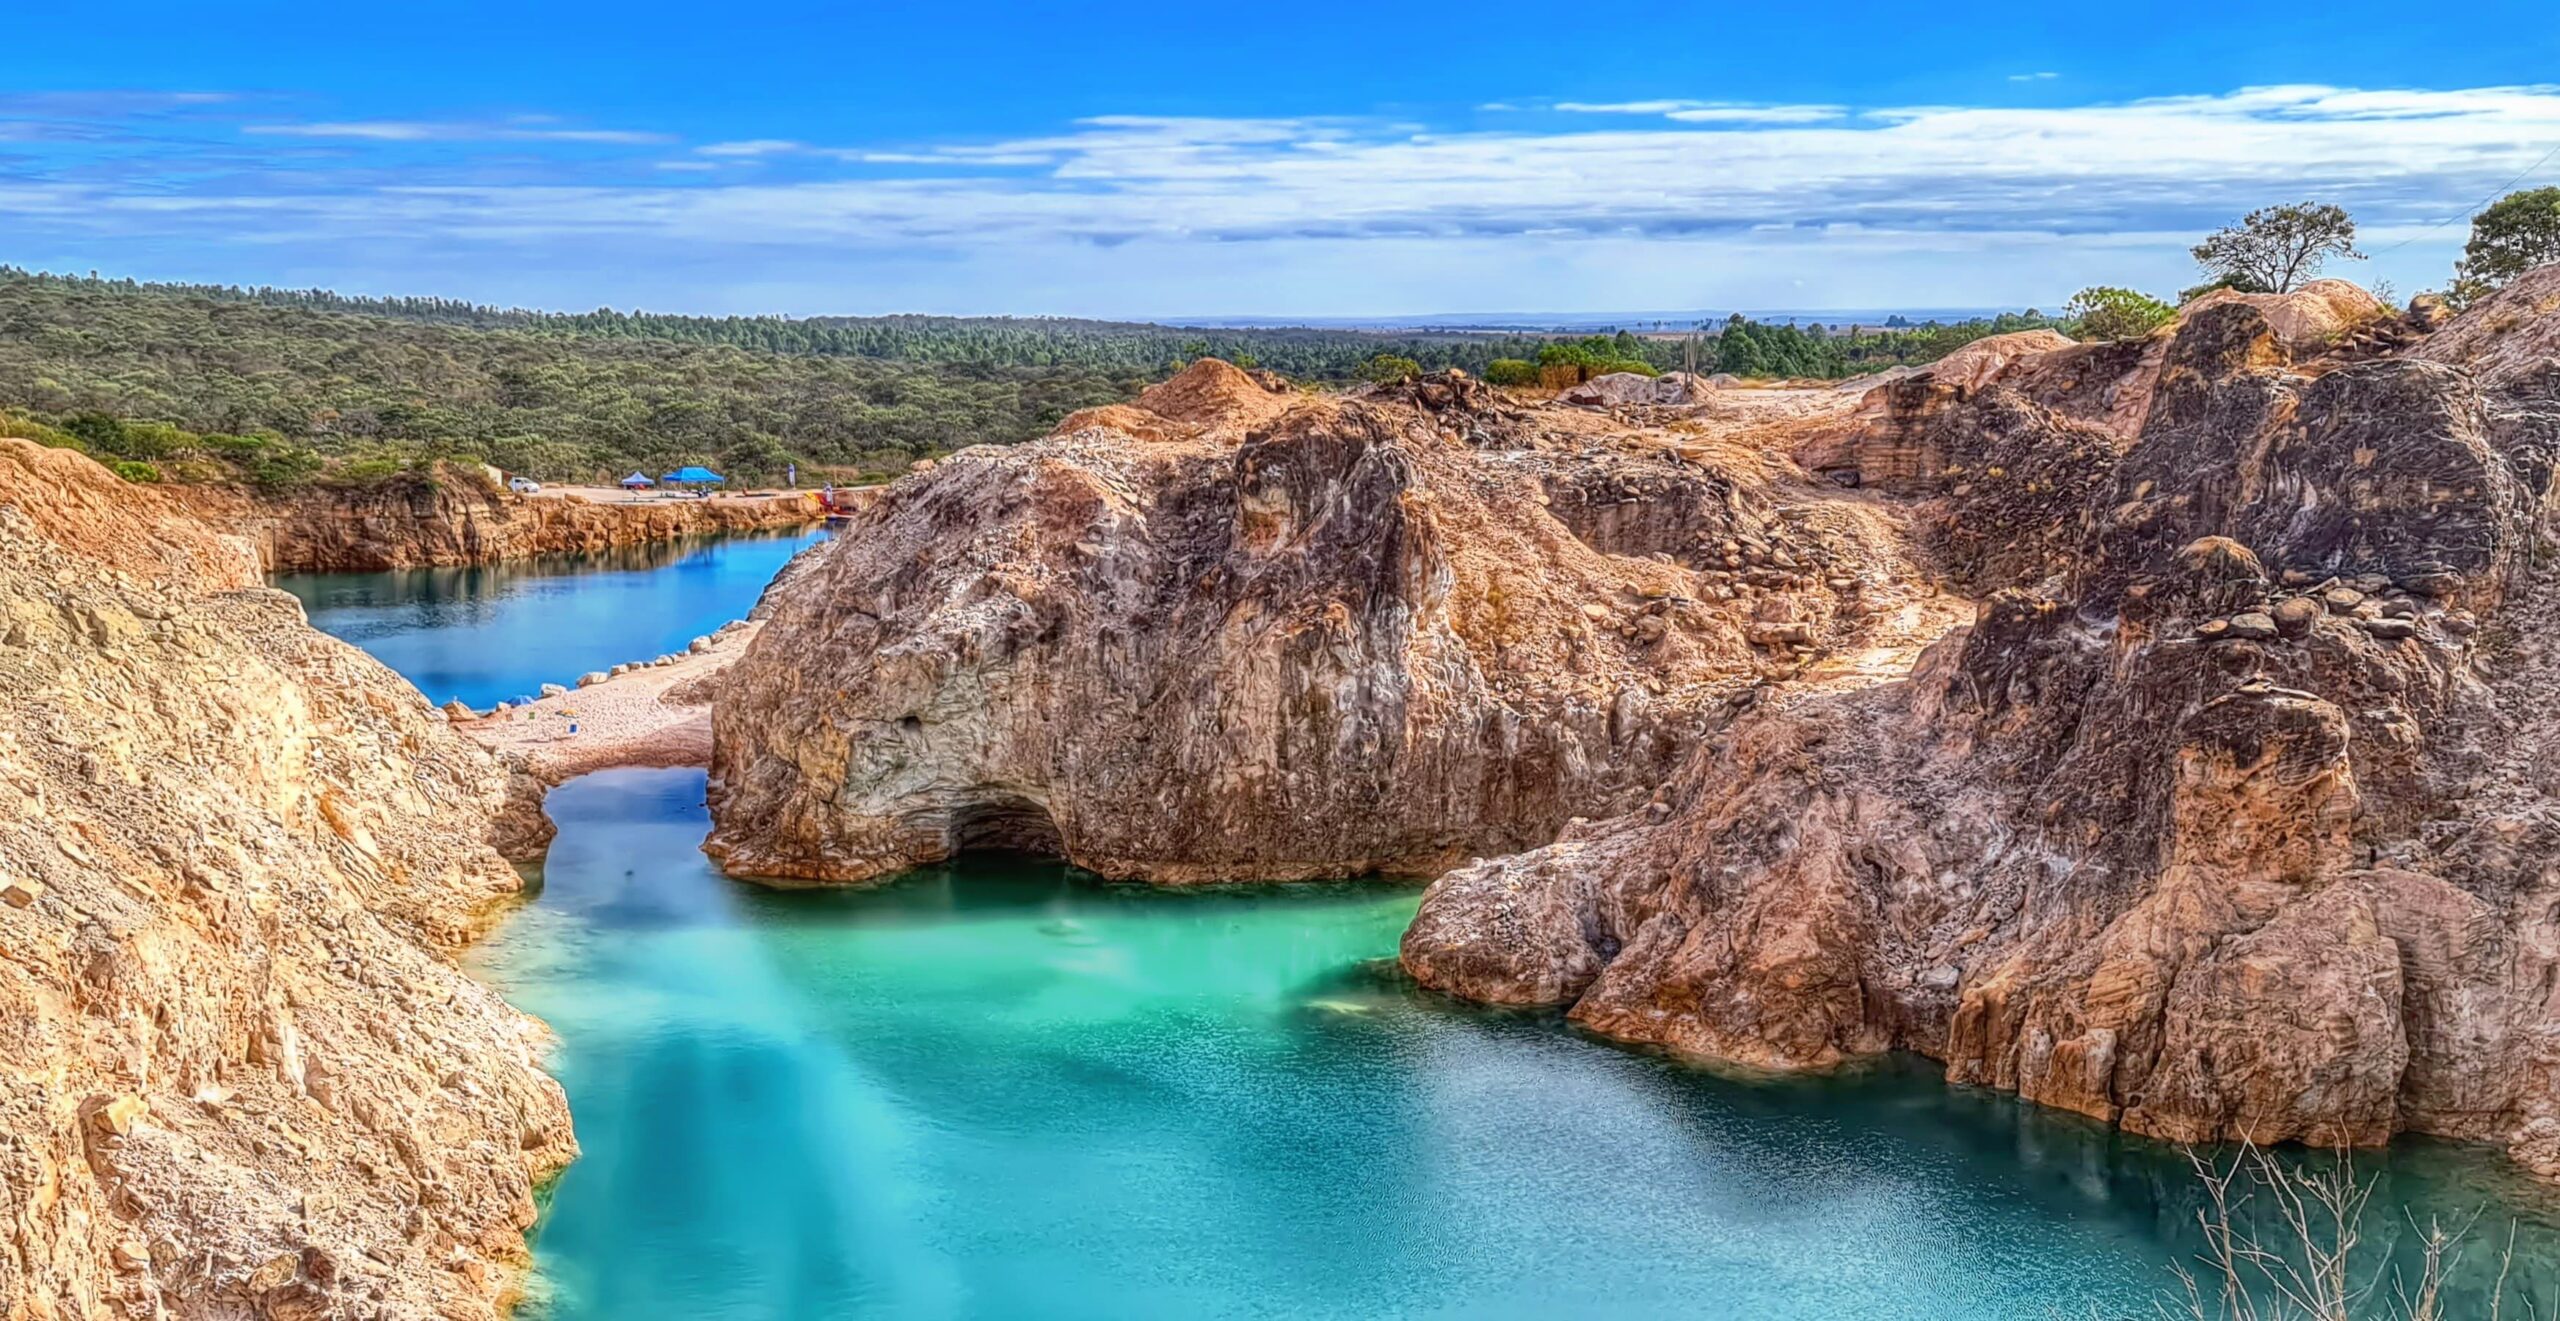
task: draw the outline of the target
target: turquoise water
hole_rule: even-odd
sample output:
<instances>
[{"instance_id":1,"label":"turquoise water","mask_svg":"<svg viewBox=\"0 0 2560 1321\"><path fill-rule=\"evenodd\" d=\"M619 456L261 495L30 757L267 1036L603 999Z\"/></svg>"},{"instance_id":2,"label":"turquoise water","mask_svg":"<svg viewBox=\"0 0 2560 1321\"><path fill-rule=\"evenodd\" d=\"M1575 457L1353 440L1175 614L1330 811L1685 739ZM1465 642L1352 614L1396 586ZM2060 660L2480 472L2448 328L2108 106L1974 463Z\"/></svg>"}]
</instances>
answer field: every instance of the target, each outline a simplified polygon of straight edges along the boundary
<instances>
[{"instance_id":1,"label":"turquoise water","mask_svg":"<svg viewBox=\"0 0 2560 1321\"><path fill-rule=\"evenodd\" d=\"M1946 1086L1926 1063L1902 1058L1819 1078L1728 1074L1582 1037L1553 1016L1476 1010L1414 990L1390 963L1418 892L1388 885L1159 891L1101 884L1046 861L979 857L867 891L770 892L717 876L697 850L707 826L699 771L618 771L571 781L549 799L561 829L532 899L471 955L474 968L560 1033L553 1064L570 1095L585 1155L556 1184L537 1234L537 1313L567 1321L803 1318L1658 1317L1967 1321L2153 1316L2171 1264L2196 1252L2197 1183L2174 1151L2000 1095ZM307 579L294 584L319 623L380 654L434 695L482 702L673 645L744 611L796 539L510 569ZM2476 1291L2509 1219L2520 1221L2520 1274L2548 1291L2560 1277L2560 1204L2486 1150L2418 1141L2361 1160L2377 1182L2368 1238L2406 1246L2409 1218L2486 1211L2452 1318L2485 1316Z\"/></svg>"},{"instance_id":2,"label":"turquoise water","mask_svg":"<svg viewBox=\"0 0 2560 1321\"><path fill-rule=\"evenodd\" d=\"M300 598L313 625L362 647L402 674L438 705L457 698L478 708L533 695L543 682L572 683L580 674L681 649L688 641L746 613L783 562L823 533L663 543L596 555L545 557L486 566L358 574L278 575L272 584Z\"/></svg>"},{"instance_id":3,"label":"turquoise water","mask_svg":"<svg viewBox=\"0 0 2560 1321\"><path fill-rule=\"evenodd\" d=\"M698 771L621 771L570 782L550 800L560 828L538 897L474 954L476 970L552 1024L585 1155L559 1182L537 1240L547 1314L562 1318L1856 1317L1879 1321L2148 1315L2170 1262L2192 1251L2193 1179L2169 1150L1980 1091L1944 1087L1932 1069L1905 1059L1826 1078L1742 1079L1581 1038L1548 1016L1474 1011L1409 988L1385 962L1418 899L1410 887L1336 886L1169 892L1099 884L1048 862L984 857L868 891L770 892L719 878L694 849L707 825ZM2540 1195L2482 1151L2419 1143L2368 1162L2382 1180L2374 1232L2393 1235L2403 1209L2523 1208L2529 1271L2556 1260Z\"/></svg>"}]
</instances>

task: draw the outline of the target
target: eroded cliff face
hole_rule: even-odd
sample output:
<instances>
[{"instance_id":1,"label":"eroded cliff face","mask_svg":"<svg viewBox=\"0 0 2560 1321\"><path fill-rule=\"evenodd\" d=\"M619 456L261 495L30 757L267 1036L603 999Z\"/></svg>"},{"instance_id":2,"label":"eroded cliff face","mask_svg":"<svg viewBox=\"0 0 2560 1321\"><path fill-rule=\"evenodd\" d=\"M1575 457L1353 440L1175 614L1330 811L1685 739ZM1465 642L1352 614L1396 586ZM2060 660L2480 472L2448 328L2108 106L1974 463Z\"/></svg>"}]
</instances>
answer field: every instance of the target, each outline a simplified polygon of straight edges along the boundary
<instances>
[{"instance_id":1,"label":"eroded cliff face","mask_svg":"<svg viewBox=\"0 0 2560 1321\"><path fill-rule=\"evenodd\" d=\"M574 495L519 496L498 489L475 470L442 470L434 480L404 478L365 488L318 487L272 498L238 488L172 487L169 492L212 526L249 538L267 572L368 572L417 567L476 565L548 554L591 553L693 537L785 530L813 525L825 517L817 494L615 503L592 502Z\"/></svg>"},{"instance_id":2,"label":"eroded cliff face","mask_svg":"<svg viewBox=\"0 0 2560 1321\"><path fill-rule=\"evenodd\" d=\"M36 483L0 481L0 1317L494 1317L520 1275L536 1183L575 1153L562 1095L537 1064L544 1031L458 971L450 956L520 884L483 837L507 787L505 773L443 725L406 684L361 653L307 627L293 599L222 576L161 571L196 557L242 562L185 519L156 530L127 485L67 454Z\"/></svg>"},{"instance_id":3,"label":"eroded cliff face","mask_svg":"<svg viewBox=\"0 0 2560 1321\"><path fill-rule=\"evenodd\" d=\"M1834 654L1903 639L1933 610L1892 533L1865 503L1806 486L1782 458L1693 429L1631 428L1581 409L1519 409L1475 381L1451 376L1345 398L1290 394L1209 361L1129 405L1082 415L1037 444L969 449L896 486L772 592L766 628L728 677L715 713L712 853L739 876L862 881L977 846L1037 847L1109 876L1176 882L1418 873L1548 840L1572 818L1642 807L1692 749L1707 719Z\"/></svg>"},{"instance_id":4,"label":"eroded cliff face","mask_svg":"<svg viewBox=\"0 0 2560 1321\"><path fill-rule=\"evenodd\" d=\"M2150 344L2069 348L1916 402L1872 437L1903 517L1981 599L1975 621L1932 647L1906 680L1856 691L1776 693L1707 739L1656 811L1576 827L1551 846L1454 870L1434 883L1403 945L1403 963L1422 983L1486 1002L1561 1005L1598 1032L1760 1065L1798 1069L1897 1047L1944 1059L1950 1075L2166 1137L2369 1143L2406 1130L2504 1142L2534 1168L2560 1174L2560 654L2560 575L2550 457L2560 435L2549 367L2508 350L2555 323L2523 287L2410 353L2388 355L2389 339L2279 334L2266 305L2224 298Z\"/></svg>"}]
</instances>

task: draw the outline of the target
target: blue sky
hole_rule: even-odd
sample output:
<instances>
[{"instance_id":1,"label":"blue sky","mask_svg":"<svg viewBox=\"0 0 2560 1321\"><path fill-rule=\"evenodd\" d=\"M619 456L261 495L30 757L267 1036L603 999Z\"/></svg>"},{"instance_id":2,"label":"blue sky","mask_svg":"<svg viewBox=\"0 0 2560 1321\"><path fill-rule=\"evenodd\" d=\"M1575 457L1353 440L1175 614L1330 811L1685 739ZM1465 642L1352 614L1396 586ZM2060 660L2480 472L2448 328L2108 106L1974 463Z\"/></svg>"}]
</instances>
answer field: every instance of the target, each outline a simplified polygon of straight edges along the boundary
<instances>
[{"instance_id":1,"label":"blue sky","mask_svg":"<svg viewBox=\"0 0 2560 1321\"><path fill-rule=\"evenodd\" d=\"M2086 283L2172 290L2195 279L2184 246L2250 206L2313 197L2353 208L2375 259L2340 271L2409 292L2443 282L2472 208L2503 185L2560 182L2560 27L2549 4L2411 5L1862 5L1675 8L1033 5L43 5L15 14L0 98L0 262L161 278L442 294L521 305L738 312L1373 315L1451 311L2054 305Z\"/></svg>"}]
</instances>

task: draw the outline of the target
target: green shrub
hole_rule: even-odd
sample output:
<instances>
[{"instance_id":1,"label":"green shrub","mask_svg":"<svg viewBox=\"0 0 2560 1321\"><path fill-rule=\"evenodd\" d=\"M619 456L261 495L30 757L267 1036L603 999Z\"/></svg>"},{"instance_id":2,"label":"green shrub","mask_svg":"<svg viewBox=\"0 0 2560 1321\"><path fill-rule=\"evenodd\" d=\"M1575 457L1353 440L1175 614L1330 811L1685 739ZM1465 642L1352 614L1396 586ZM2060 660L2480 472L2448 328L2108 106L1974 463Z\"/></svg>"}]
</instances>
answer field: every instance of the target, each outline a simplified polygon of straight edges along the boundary
<instances>
[{"instance_id":1,"label":"green shrub","mask_svg":"<svg viewBox=\"0 0 2560 1321\"><path fill-rule=\"evenodd\" d=\"M1371 358L1358 369L1361 379L1376 383L1385 383L1412 379L1420 374L1422 368L1415 359L1399 355L1382 353Z\"/></svg>"},{"instance_id":2,"label":"green shrub","mask_svg":"<svg viewBox=\"0 0 2560 1321\"><path fill-rule=\"evenodd\" d=\"M141 460L159 460L197 447L197 437L167 422L147 421L126 421L119 427L116 441L109 447L110 452L126 458Z\"/></svg>"},{"instance_id":3,"label":"green shrub","mask_svg":"<svg viewBox=\"0 0 2560 1321\"><path fill-rule=\"evenodd\" d=\"M1539 380L1538 365L1522 359L1503 358L1493 360L1486 365L1485 379L1493 384L1505 386L1534 386Z\"/></svg>"},{"instance_id":4,"label":"green shrub","mask_svg":"<svg viewBox=\"0 0 2560 1321\"><path fill-rule=\"evenodd\" d=\"M347 461L331 475L338 480L353 485L372 485L381 483L400 475L408 469L406 463L401 459L376 455Z\"/></svg>"},{"instance_id":5,"label":"green shrub","mask_svg":"<svg viewBox=\"0 0 2560 1321\"><path fill-rule=\"evenodd\" d=\"M245 468L245 474L252 485L270 493L293 489L307 484L319 474L324 465L322 457L310 448L296 445L274 445L257 455Z\"/></svg>"},{"instance_id":6,"label":"green shrub","mask_svg":"<svg viewBox=\"0 0 2560 1321\"><path fill-rule=\"evenodd\" d=\"M2178 296L2178 305L2183 306L2210 293L2227 289L2242 293L2266 293L2272 291L2264 286L2242 276L2226 275L2202 284L2181 290Z\"/></svg>"},{"instance_id":7,"label":"green shrub","mask_svg":"<svg viewBox=\"0 0 2560 1321\"><path fill-rule=\"evenodd\" d=\"M1589 374L1593 376L1624 373L1652 377L1659 376L1659 370L1647 362L1633 359L1603 359L1590 364Z\"/></svg>"},{"instance_id":8,"label":"green shrub","mask_svg":"<svg viewBox=\"0 0 2560 1321\"><path fill-rule=\"evenodd\" d=\"M2133 290L2104 286L2085 288L2075 295L2065 309L2065 315L2074 321L2077 337L2085 339L2116 340L2138 338L2175 318L2177 309L2164 302Z\"/></svg>"},{"instance_id":9,"label":"green shrub","mask_svg":"<svg viewBox=\"0 0 2560 1321\"><path fill-rule=\"evenodd\" d=\"M91 452L90 446L80 438L36 418L12 412L0 412L0 434L31 441L48 447L72 449L85 453Z\"/></svg>"},{"instance_id":10,"label":"green shrub","mask_svg":"<svg viewBox=\"0 0 2560 1321\"><path fill-rule=\"evenodd\" d=\"M143 484L155 484L162 481L162 473L155 464L140 460L119 459L112 462L109 466L116 475L130 483Z\"/></svg>"}]
</instances>

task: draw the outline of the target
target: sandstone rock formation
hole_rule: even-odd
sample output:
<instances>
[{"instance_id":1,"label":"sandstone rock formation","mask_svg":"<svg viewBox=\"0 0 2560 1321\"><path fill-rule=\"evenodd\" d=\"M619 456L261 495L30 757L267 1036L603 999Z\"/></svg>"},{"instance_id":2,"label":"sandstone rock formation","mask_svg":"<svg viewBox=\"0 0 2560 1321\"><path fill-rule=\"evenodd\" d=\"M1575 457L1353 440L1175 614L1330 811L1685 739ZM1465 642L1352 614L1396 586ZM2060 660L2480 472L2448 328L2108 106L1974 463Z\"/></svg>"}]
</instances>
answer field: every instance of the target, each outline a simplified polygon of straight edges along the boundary
<instances>
[{"instance_id":1,"label":"sandstone rock formation","mask_svg":"<svg viewBox=\"0 0 2560 1321\"><path fill-rule=\"evenodd\" d=\"M1563 1005L1595 1031L1758 1065L1798 1069L1898 1047L1943 1059L1950 1075L2166 1137L2368 1143L2405 1130L2503 1142L2537 1170L2560 1166L2560 644L2560 585L2551 456L2560 439L2550 363L2524 352L2560 323L2529 294L2472 312L2411 354L2357 357L2308 319L2282 333L2264 300L2219 298L2145 344L2072 348L2021 360L1973 387L1900 381L1902 416L1850 443L1844 457L1979 601L1975 620L1930 648L1906 680L1858 690L1777 691L1709 736L1656 809L1575 827L1548 847L1457 869L1434 882L1404 943L1403 964L1424 984L1492 1003Z\"/></svg>"},{"instance_id":2,"label":"sandstone rock formation","mask_svg":"<svg viewBox=\"0 0 2560 1321\"><path fill-rule=\"evenodd\" d=\"M475 469L449 465L430 477L408 476L365 488L320 486L273 497L237 488L171 487L168 492L212 526L250 538L265 569L272 572L367 572L416 567L473 565L549 554L590 553L693 537L783 530L814 525L825 516L817 494L604 503L569 494L521 496L498 489Z\"/></svg>"},{"instance_id":3,"label":"sandstone rock formation","mask_svg":"<svg viewBox=\"0 0 2560 1321\"><path fill-rule=\"evenodd\" d=\"M118 571L161 587L176 586L189 590L228 590L257 584L261 575L257 549L248 539L223 533L195 518L186 506L157 489L122 482L79 453L18 439L0 438L0 499L23 493L17 504L35 534Z\"/></svg>"},{"instance_id":4,"label":"sandstone rock formation","mask_svg":"<svg viewBox=\"0 0 2560 1321\"><path fill-rule=\"evenodd\" d=\"M2551 362L2560 358L2560 263L2532 270L2481 301L2479 305L2413 348L2408 356L2469 367L2485 382L2518 390L2531 390L2530 377L2547 380Z\"/></svg>"},{"instance_id":5,"label":"sandstone rock formation","mask_svg":"<svg viewBox=\"0 0 2560 1321\"><path fill-rule=\"evenodd\" d=\"M1177 882L1432 872L1474 855L1544 843L1572 817L1641 807L1691 748L1706 718L1825 655L1886 646L1926 611L1894 535L1867 505L1804 485L1783 458L1711 435L1705 423L1636 430L1575 408L1523 408L1456 374L1339 398L1276 393L1222 363L1203 362L1129 407L1077 415L1043 442L966 450L898 484L773 589L765 629L728 677L714 717L711 851L736 875L860 882L981 844L1041 848L1108 875Z\"/></svg>"},{"instance_id":6,"label":"sandstone rock formation","mask_svg":"<svg viewBox=\"0 0 2560 1321\"><path fill-rule=\"evenodd\" d=\"M85 458L1 447L0 563L0 1317L494 1317L518 1280L536 1184L575 1153L562 1095L537 1064L543 1030L457 970L449 956L520 883L482 839L506 778L380 664L308 627L290 596L240 584L240 557Z\"/></svg>"},{"instance_id":7,"label":"sandstone rock formation","mask_svg":"<svg viewBox=\"0 0 2560 1321\"><path fill-rule=\"evenodd\" d=\"M1603 375L1565 389L1558 396L1559 402L1578 405L1607 406L1687 405L1704 402L1714 388L1702 378L1686 372L1670 372L1655 376L1622 372Z\"/></svg>"}]
</instances>

